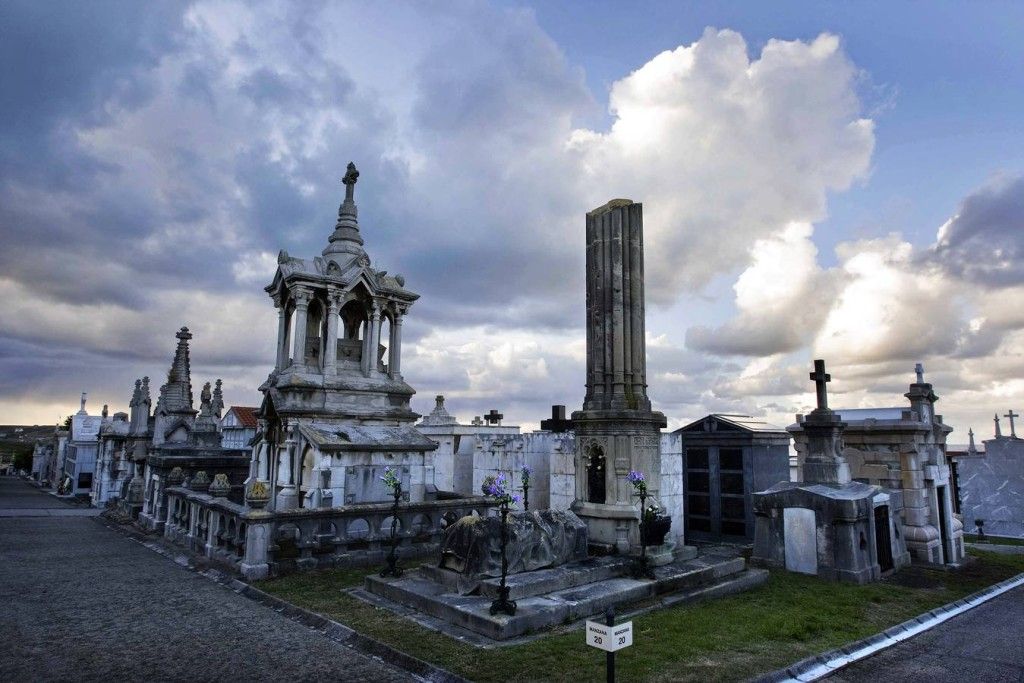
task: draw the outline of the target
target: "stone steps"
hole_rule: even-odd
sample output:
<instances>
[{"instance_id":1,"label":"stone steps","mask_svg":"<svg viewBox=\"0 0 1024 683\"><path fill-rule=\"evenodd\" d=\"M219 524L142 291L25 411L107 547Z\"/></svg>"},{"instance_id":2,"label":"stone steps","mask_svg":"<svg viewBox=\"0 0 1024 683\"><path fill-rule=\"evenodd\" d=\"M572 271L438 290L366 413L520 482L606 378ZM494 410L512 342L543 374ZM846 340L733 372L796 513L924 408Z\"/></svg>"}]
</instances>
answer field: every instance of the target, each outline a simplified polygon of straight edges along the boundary
<instances>
[{"instance_id":1,"label":"stone steps","mask_svg":"<svg viewBox=\"0 0 1024 683\"><path fill-rule=\"evenodd\" d=\"M732 593L758 585L768 578L767 571L747 570L742 557L712 554L692 559L679 561L654 569L655 580L639 580L622 575L629 567L628 561L621 558L593 558L556 569L513 575L507 582L523 597L511 596L518 603L515 616L489 614L489 608L498 584L488 579L485 595L462 595L418 572L411 572L397 579L368 576L365 587L370 593L494 640L506 640L559 624L570 623L602 612L609 607L619 608L662 596L660 604L669 605ZM540 593L542 585L559 589ZM534 582L534 575L542 575Z\"/></svg>"}]
</instances>

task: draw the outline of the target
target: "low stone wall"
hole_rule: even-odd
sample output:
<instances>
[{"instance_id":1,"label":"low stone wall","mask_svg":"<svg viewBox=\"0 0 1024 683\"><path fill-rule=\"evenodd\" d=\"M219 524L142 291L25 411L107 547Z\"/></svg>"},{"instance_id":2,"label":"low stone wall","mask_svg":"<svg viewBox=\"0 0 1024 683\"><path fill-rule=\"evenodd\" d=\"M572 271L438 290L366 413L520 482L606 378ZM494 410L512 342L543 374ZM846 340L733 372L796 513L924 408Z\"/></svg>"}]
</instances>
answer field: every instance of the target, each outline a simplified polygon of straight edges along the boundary
<instances>
[{"instance_id":1,"label":"low stone wall","mask_svg":"<svg viewBox=\"0 0 1024 683\"><path fill-rule=\"evenodd\" d=\"M341 566L354 566L383 562L391 543L392 504L386 503L352 505L341 508L299 509L276 512L250 508L225 499L179 487L170 487L166 492L168 504L164 535L174 543L233 568L248 579L258 579L300 571ZM485 496L438 501L400 503L398 515L399 555L423 554L438 550L445 527L466 515L489 515L494 502Z\"/></svg>"}]
</instances>

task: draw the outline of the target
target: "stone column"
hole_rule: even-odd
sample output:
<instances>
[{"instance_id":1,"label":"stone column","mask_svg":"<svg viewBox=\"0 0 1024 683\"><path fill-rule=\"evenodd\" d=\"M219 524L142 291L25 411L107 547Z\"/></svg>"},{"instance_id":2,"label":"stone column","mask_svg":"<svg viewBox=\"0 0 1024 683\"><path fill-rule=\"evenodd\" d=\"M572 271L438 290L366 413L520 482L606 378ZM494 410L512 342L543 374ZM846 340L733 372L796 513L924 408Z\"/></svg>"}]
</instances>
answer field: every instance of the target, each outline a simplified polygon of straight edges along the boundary
<instances>
[{"instance_id":1,"label":"stone column","mask_svg":"<svg viewBox=\"0 0 1024 683\"><path fill-rule=\"evenodd\" d=\"M305 362L306 335L308 306L311 298L311 292L307 289L303 287L297 287L293 294L295 300L296 310L293 333L294 344L293 349L292 364L303 366Z\"/></svg>"},{"instance_id":2,"label":"stone column","mask_svg":"<svg viewBox=\"0 0 1024 683\"><path fill-rule=\"evenodd\" d=\"M327 332L324 353L324 366L325 374L330 376L336 374L337 358L338 323L341 300L341 294L332 288L328 293L327 299L328 303L327 310Z\"/></svg>"},{"instance_id":3,"label":"stone column","mask_svg":"<svg viewBox=\"0 0 1024 683\"><path fill-rule=\"evenodd\" d=\"M298 500L294 466L296 443L294 439L294 428L289 429L285 426L287 436L283 448L279 450L278 480L281 484L280 489L276 497L275 510L285 510L298 508Z\"/></svg>"},{"instance_id":4,"label":"stone column","mask_svg":"<svg viewBox=\"0 0 1024 683\"><path fill-rule=\"evenodd\" d=\"M397 379L401 377L400 365L401 357L401 352L403 315L400 309L395 315L393 321L391 328L391 338L389 346L389 371L391 377Z\"/></svg>"},{"instance_id":5,"label":"stone column","mask_svg":"<svg viewBox=\"0 0 1024 683\"><path fill-rule=\"evenodd\" d=\"M247 580L259 580L265 578L269 575L268 555L270 532L269 515L262 511L250 513L247 519L247 524L244 555L240 567L241 572Z\"/></svg>"},{"instance_id":6,"label":"stone column","mask_svg":"<svg viewBox=\"0 0 1024 683\"><path fill-rule=\"evenodd\" d=\"M381 327L381 314L379 306L374 302L371 309L370 319L368 335L369 339L369 350L367 366L369 376L377 372L377 360Z\"/></svg>"},{"instance_id":7,"label":"stone column","mask_svg":"<svg viewBox=\"0 0 1024 683\"><path fill-rule=\"evenodd\" d=\"M288 342L287 338L288 334L287 323L286 306L280 297L275 297L274 302L278 310L279 323L278 328L277 350L276 359L276 369L281 370L287 365L288 359Z\"/></svg>"}]
</instances>

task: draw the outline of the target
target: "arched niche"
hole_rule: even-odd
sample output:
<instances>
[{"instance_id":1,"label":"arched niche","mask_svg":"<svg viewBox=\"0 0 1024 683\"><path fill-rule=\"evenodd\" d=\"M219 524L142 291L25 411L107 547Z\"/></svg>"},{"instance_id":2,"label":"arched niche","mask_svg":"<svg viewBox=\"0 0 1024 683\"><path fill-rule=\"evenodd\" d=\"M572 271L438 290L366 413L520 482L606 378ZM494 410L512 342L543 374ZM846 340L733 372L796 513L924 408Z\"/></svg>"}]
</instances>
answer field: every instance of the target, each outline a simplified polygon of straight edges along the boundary
<instances>
[{"instance_id":1,"label":"arched niche","mask_svg":"<svg viewBox=\"0 0 1024 683\"><path fill-rule=\"evenodd\" d=\"M393 326L392 313L385 311L381 317L381 329L377 357L378 369L382 371L387 371L386 365L390 363L389 352L391 346L391 342Z\"/></svg>"},{"instance_id":2,"label":"arched niche","mask_svg":"<svg viewBox=\"0 0 1024 683\"><path fill-rule=\"evenodd\" d=\"M367 305L359 299L354 299L347 302L340 310L338 349L337 357L339 362L353 362L357 364L361 362L362 356L363 339L367 332Z\"/></svg>"},{"instance_id":3,"label":"arched niche","mask_svg":"<svg viewBox=\"0 0 1024 683\"><path fill-rule=\"evenodd\" d=\"M587 489L586 493L588 502L602 504L606 503L606 458L602 447L597 444L591 444L586 451L585 461Z\"/></svg>"},{"instance_id":4,"label":"arched niche","mask_svg":"<svg viewBox=\"0 0 1024 683\"><path fill-rule=\"evenodd\" d=\"M323 347L326 334L325 305L320 299L314 298L309 303L306 320L306 342L304 356L304 363L310 367L322 367Z\"/></svg>"}]
</instances>

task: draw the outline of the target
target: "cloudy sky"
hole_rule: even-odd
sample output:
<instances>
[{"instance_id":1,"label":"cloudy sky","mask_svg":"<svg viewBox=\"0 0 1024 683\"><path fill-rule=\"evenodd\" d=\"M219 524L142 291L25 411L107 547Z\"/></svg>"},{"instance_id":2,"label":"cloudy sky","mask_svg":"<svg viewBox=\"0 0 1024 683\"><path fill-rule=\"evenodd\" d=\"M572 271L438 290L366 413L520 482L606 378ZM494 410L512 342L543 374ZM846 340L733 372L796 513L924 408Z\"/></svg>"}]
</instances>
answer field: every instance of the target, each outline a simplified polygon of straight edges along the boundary
<instances>
[{"instance_id":1,"label":"cloudy sky","mask_svg":"<svg viewBox=\"0 0 1024 683\"><path fill-rule=\"evenodd\" d=\"M345 165L354 160L362 172L356 194L366 247L377 267L400 273L422 297L406 319L403 370L424 413L439 392L463 421L494 407L525 428L535 426L556 402L578 409L584 393L583 214L615 196L644 202L647 270L649 393L674 428L711 411L752 413L783 425L811 407L810 360L825 357L833 375L834 406L898 406L920 360L960 441L970 426L987 438L993 412L1024 408L1024 49L1024 6L1015 3L665 4L468 2L409 3L49 2L7 0L0 8L0 423L51 423L77 409L78 392L89 391L91 406L125 410L136 376L165 376L179 326L192 328L193 383L222 376L229 403L258 405L258 387L273 365L277 315L265 293L279 248L304 257L319 254L333 228Z\"/></svg>"}]
</instances>

